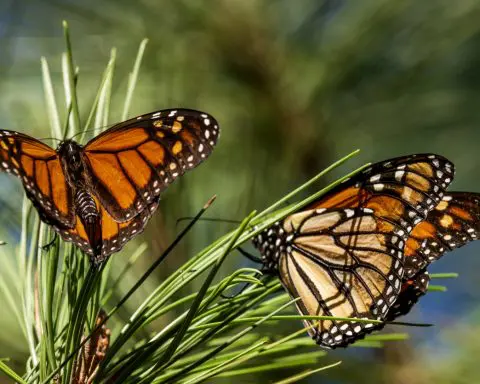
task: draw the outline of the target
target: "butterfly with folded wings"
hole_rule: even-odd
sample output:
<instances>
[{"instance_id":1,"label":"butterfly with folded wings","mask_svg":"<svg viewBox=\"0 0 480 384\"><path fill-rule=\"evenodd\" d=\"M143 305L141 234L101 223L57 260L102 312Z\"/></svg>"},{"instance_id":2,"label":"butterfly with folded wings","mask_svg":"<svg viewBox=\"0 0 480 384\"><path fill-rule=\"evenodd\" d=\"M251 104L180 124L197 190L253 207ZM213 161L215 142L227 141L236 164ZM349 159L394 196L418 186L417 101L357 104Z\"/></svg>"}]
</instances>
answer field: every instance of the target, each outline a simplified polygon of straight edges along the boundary
<instances>
[{"instance_id":1,"label":"butterfly with folded wings","mask_svg":"<svg viewBox=\"0 0 480 384\"><path fill-rule=\"evenodd\" d=\"M415 303L427 290L429 279L425 267L448 251L461 246L480 237L480 195L473 193L445 193L454 176L454 165L442 156L431 154L418 154L386 160L372 165L332 190L308 206L278 222L255 237L253 243L260 250L265 271L279 276L283 286L292 298L299 298L295 305L302 315L330 316L390 321L408 312ZM382 328L385 324L335 320L304 321L313 339L320 345L327 348L344 347L373 331Z\"/></svg>"}]
</instances>

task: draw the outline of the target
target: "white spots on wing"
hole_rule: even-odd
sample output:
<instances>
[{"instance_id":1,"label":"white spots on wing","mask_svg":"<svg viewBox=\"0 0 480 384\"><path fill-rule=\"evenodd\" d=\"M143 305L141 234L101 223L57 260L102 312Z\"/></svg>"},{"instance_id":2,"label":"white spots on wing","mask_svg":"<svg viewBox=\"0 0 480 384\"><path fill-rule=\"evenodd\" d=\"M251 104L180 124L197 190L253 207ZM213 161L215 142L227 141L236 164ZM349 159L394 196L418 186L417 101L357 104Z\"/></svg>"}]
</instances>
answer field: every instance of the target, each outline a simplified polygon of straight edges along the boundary
<instances>
[{"instance_id":1,"label":"white spots on wing","mask_svg":"<svg viewBox=\"0 0 480 384\"><path fill-rule=\"evenodd\" d=\"M172 110L168 115L168 117L172 117L176 115L177 114L177 110Z\"/></svg>"},{"instance_id":2,"label":"white spots on wing","mask_svg":"<svg viewBox=\"0 0 480 384\"><path fill-rule=\"evenodd\" d=\"M204 121L203 121L206 126L209 126L210 124L210 119L206 118L205 117Z\"/></svg>"},{"instance_id":3,"label":"white spots on wing","mask_svg":"<svg viewBox=\"0 0 480 384\"><path fill-rule=\"evenodd\" d=\"M351 217L354 216L354 212L355 214L354 210L350 209L345 209L345 211L344 211L348 219L349 218Z\"/></svg>"},{"instance_id":4,"label":"white spots on wing","mask_svg":"<svg viewBox=\"0 0 480 384\"><path fill-rule=\"evenodd\" d=\"M395 174L395 179L399 182L401 182L403 177L405 173L404 171L396 171Z\"/></svg>"},{"instance_id":5,"label":"white spots on wing","mask_svg":"<svg viewBox=\"0 0 480 384\"><path fill-rule=\"evenodd\" d=\"M380 183L376 183L378 184L374 184L373 187L375 191L382 191L384 189L385 185Z\"/></svg>"},{"instance_id":6,"label":"white spots on wing","mask_svg":"<svg viewBox=\"0 0 480 384\"><path fill-rule=\"evenodd\" d=\"M152 113L151 119L155 119L160 117L161 116L161 112L157 112L153 114ZM139 119L142 117L140 116L138 119Z\"/></svg>"},{"instance_id":7,"label":"white spots on wing","mask_svg":"<svg viewBox=\"0 0 480 384\"><path fill-rule=\"evenodd\" d=\"M374 183L380 180L381 176L382 175L378 174L376 175L375 175L371 177L370 178L370 182Z\"/></svg>"},{"instance_id":8,"label":"white spots on wing","mask_svg":"<svg viewBox=\"0 0 480 384\"><path fill-rule=\"evenodd\" d=\"M201 142L198 147L198 151L201 152L203 152L204 148L204 146Z\"/></svg>"},{"instance_id":9,"label":"white spots on wing","mask_svg":"<svg viewBox=\"0 0 480 384\"><path fill-rule=\"evenodd\" d=\"M452 236L448 234L446 235L444 235L443 238L448 241L452 239Z\"/></svg>"},{"instance_id":10,"label":"white spots on wing","mask_svg":"<svg viewBox=\"0 0 480 384\"><path fill-rule=\"evenodd\" d=\"M207 140L210 136L210 131L208 130L206 130L204 134L204 135Z\"/></svg>"}]
</instances>

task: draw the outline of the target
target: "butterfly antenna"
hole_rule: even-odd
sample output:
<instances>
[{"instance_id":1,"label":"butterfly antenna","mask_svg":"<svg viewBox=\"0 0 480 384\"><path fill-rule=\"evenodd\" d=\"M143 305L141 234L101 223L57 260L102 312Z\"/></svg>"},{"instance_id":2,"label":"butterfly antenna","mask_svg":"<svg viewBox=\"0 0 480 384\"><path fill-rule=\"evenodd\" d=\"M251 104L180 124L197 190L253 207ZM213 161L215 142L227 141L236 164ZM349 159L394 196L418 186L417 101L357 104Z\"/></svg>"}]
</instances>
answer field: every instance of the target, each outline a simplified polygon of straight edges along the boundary
<instances>
[{"instance_id":1,"label":"butterfly antenna","mask_svg":"<svg viewBox=\"0 0 480 384\"><path fill-rule=\"evenodd\" d=\"M405 322L389 321L385 321L384 324L389 325L412 326L410 327L430 327L434 326L434 324L426 323L415 323Z\"/></svg>"},{"instance_id":2,"label":"butterfly antenna","mask_svg":"<svg viewBox=\"0 0 480 384\"><path fill-rule=\"evenodd\" d=\"M41 138L38 140L43 141L51 140L54 141L61 141L63 140L53 137L43 137L45 138Z\"/></svg>"},{"instance_id":3,"label":"butterfly antenna","mask_svg":"<svg viewBox=\"0 0 480 384\"><path fill-rule=\"evenodd\" d=\"M78 136L81 135L86 132L94 132L97 130L101 129L102 131L109 128L113 126L114 125L109 125L105 126L102 126L102 127L86 129L82 130L71 136L71 139L73 139Z\"/></svg>"}]
</instances>

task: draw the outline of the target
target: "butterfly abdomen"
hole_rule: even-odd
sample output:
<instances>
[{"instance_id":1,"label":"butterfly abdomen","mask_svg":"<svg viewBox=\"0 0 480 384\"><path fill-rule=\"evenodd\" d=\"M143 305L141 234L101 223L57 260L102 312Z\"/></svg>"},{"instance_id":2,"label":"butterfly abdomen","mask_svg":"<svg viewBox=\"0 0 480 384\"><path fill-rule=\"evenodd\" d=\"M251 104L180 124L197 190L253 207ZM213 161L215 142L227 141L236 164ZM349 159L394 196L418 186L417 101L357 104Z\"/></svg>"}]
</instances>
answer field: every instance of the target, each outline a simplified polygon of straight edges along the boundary
<instances>
[{"instance_id":1,"label":"butterfly abdomen","mask_svg":"<svg viewBox=\"0 0 480 384\"><path fill-rule=\"evenodd\" d=\"M75 199L75 204L77 213L84 221L89 222L96 219L94 217L99 217L99 213L96 206L95 202L91 195L84 189L80 189L76 192Z\"/></svg>"},{"instance_id":2,"label":"butterfly abdomen","mask_svg":"<svg viewBox=\"0 0 480 384\"><path fill-rule=\"evenodd\" d=\"M96 205L95 201L88 191L85 189L81 188L76 191L75 198L75 204L76 212L82 223L88 236L89 242L93 250L93 261L96 261L97 256L100 255L103 243L102 238L101 217Z\"/></svg>"}]
</instances>

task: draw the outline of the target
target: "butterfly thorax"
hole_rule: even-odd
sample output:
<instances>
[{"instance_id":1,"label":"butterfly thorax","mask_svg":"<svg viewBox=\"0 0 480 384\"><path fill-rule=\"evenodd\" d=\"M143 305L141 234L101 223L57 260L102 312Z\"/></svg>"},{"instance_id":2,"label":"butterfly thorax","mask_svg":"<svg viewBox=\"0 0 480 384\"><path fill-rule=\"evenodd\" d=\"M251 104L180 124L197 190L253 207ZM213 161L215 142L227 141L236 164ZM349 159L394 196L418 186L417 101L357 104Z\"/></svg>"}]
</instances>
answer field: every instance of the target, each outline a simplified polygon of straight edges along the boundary
<instances>
[{"instance_id":1,"label":"butterfly thorax","mask_svg":"<svg viewBox=\"0 0 480 384\"><path fill-rule=\"evenodd\" d=\"M57 153L59 154L64 172L65 176L66 174L68 184L73 188L80 186L85 185L86 181L84 176L85 174L85 166L82 153L82 146L72 140L66 140L61 143L57 149Z\"/></svg>"},{"instance_id":2,"label":"butterfly thorax","mask_svg":"<svg viewBox=\"0 0 480 384\"><path fill-rule=\"evenodd\" d=\"M97 205L90 191L85 162L82 146L72 140L66 140L60 144L57 149L67 181L73 192L75 211L83 225L86 232L95 255L100 254L102 245L101 228L101 220Z\"/></svg>"},{"instance_id":3,"label":"butterfly thorax","mask_svg":"<svg viewBox=\"0 0 480 384\"><path fill-rule=\"evenodd\" d=\"M260 251L263 264L263 271L269 273L275 273L278 271L278 267L280 256L288 249L289 237L288 235L282 227L282 223L278 222L266 230L262 232L253 239L253 245Z\"/></svg>"}]
</instances>

